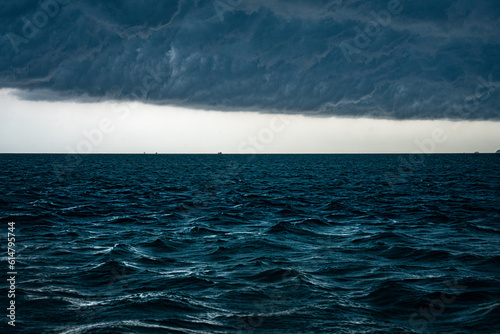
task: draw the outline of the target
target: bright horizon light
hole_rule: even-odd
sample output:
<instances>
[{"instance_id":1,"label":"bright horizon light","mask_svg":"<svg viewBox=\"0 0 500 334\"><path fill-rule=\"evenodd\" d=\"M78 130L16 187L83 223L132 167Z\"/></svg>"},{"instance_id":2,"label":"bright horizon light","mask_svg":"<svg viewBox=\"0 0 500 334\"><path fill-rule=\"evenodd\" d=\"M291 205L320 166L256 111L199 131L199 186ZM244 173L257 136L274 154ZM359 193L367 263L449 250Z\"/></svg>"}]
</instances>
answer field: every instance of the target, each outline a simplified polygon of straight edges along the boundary
<instances>
[{"instance_id":1,"label":"bright horizon light","mask_svg":"<svg viewBox=\"0 0 500 334\"><path fill-rule=\"evenodd\" d=\"M361 118L348 118L330 117L320 118L298 115L270 114L251 112L226 112L197 110L177 107L149 105L136 102L115 102L111 101L95 103L27 101L16 98L12 89L2 89L0 93L0 102L2 106L0 113L0 153L215 153L219 152L230 153L454 153L471 152L493 153L500 148L500 122L482 121L414 120L408 121Z\"/></svg>"}]
</instances>

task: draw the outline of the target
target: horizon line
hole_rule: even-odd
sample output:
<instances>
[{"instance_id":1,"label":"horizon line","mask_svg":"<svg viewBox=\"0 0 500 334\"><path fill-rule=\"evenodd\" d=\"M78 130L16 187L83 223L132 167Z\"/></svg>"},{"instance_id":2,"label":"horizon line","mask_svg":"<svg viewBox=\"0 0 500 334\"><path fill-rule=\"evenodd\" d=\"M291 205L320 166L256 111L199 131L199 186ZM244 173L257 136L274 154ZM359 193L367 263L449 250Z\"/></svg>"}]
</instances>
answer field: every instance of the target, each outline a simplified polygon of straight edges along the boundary
<instances>
[{"instance_id":1,"label":"horizon line","mask_svg":"<svg viewBox=\"0 0 500 334\"><path fill-rule=\"evenodd\" d=\"M443 154L500 154L499 150L495 152L478 152L480 151L472 152L272 152L264 153L266 152L249 153L227 152L228 153L220 152L215 152L211 153L203 152L160 152L100 152L86 153L64 152L0 152L0 155L16 154L17 155L37 155L35 154L44 155L352 155L371 154L375 155L392 154L420 154L424 155Z\"/></svg>"}]
</instances>

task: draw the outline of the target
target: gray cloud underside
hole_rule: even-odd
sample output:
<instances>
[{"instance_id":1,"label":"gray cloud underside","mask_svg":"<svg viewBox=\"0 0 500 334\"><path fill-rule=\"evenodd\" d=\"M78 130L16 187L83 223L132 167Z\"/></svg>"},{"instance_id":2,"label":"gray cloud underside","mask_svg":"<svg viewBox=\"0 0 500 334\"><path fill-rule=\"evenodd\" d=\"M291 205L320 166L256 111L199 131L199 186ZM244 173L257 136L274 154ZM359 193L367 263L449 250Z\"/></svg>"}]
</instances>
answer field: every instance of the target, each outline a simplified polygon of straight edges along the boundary
<instances>
[{"instance_id":1,"label":"gray cloud underside","mask_svg":"<svg viewBox=\"0 0 500 334\"><path fill-rule=\"evenodd\" d=\"M27 99L85 99L140 100L148 103L177 105L220 110L253 110L317 115L362 116L401 119L500 119L500 2L493 0L476 1L468 0L416 1L402 0L390 20L375 19L372 12L388 11L391 1L349 1L219 0L179 1L60 1L59 8L49 7L46 23L37 13L40 9L37 1L25 0L0 4L0 87L21 88L20 97ZM26 37L26 19L41 26L35 35ZM367 26L371 35L360 36Z\"/></svg>"}]
</instances>

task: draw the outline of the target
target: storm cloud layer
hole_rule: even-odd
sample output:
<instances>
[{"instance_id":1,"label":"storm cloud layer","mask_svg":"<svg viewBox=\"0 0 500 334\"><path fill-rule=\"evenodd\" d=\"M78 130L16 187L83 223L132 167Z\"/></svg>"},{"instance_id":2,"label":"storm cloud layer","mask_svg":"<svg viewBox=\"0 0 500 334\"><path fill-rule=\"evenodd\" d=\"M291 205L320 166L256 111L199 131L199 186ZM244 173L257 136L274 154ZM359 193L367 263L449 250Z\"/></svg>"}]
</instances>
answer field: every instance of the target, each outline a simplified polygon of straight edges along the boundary
<instances>
[{"instance_id":1,"label":"storm cloud layer","mask_svg":"<svg viewBox=\"0 0 500 334\"><path fill-rule=\"evenodd\" d=\"M26 99L130 100L217 110L247 110L294 113L319 116L361 116L400 119L500 119L500 2L496 0L378 0L374 1L312 0L223 0L163 1L129 0L119 1L19 0L0 3L0 88L17 88L19 96Z\"/></svg>"}]
</instances>

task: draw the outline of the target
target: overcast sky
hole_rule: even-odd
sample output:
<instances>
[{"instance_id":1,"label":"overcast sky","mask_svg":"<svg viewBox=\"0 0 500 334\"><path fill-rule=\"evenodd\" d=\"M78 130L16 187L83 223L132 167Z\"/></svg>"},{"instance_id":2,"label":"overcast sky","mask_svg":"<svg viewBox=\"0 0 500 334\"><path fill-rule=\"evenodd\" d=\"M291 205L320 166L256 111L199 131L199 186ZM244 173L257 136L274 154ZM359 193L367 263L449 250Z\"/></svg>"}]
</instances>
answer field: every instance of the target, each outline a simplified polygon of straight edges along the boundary
<instances>
[{"instance_id":1,"label":"overcast sky","mask_svg":"<svg viewBox=\"0 0 500 334\"><path fill-rule=\"evenodd\" d=\"M282 0L117 1L22 0L0 3L0 152L119 152L210 153L219 151L240 153L295 152L493 152L500 148L500 4L497 0L402 1Z\"/></svg>"}]
</instances>

